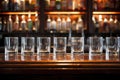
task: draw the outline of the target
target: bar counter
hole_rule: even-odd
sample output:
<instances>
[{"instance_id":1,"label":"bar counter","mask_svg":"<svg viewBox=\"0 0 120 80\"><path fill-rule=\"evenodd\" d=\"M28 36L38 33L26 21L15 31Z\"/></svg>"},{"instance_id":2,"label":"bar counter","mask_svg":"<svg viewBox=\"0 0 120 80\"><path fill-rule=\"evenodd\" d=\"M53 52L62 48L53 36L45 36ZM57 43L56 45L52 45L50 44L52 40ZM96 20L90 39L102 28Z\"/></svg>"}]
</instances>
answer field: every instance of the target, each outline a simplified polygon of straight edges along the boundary
<instances>
[{"instance_id":1,"label":"bar counter","mask_svg":"<svg viewBox=\"0 0 120 80\"><path fill-rule=\"evenodd\" d=\"M120 79L119 74L120 76L120 61L118 60L88 60L88 56L87 52L84 56L85 60L69 60L69 57L71 57L67 55L68 60L32 60L34 61L30 60L22 61L18 58L18 60L5 61L4 58L4 54L2 53L0 53L0 71L1 79L9 80L7 79L16 80L69 80L78 80L82 79L89 80L87 79L94 80L102 80L110 78L111 80Z\"/></svg>"}]
</instances>

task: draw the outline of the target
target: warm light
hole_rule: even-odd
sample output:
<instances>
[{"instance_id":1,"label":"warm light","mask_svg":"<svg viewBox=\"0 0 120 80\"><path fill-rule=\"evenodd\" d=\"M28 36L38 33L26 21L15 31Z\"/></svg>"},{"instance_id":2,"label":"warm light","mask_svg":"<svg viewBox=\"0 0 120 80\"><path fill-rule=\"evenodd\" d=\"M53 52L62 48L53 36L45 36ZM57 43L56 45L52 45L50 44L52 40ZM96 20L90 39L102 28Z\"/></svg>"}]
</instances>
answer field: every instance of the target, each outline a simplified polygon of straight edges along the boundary
<instances>
[{"instance_id":1,"label":"warm light","mask_svg":"<svg viewBox=\"0 0 120 80\"><path fill-rule=\"evenodd\" d=\"M8 2L8 0L4 0L7 2Z\"/></svg>"},{"instance_id":2,"label":"warm light","mask_svg":"<svg viewBox=\"0 0 120 80\"><path fill-rule=\"evenodd\" d=\"M67 22L71 22L71 20L69 16L67 18Z\"/></svg>"},{"instance_id":3,"label":"warm light","mask_svg":"<svg viewBox=\"0 0 120 80\"><path fill-rule=\"evenodd\" d=\"M99 21L102 21L102 15L99 15Z\"/></svg>"},{"instance_id":4,"label":"warm light","mask_svg":"<svg viewBox=\"0 0 120 80\"><path fill-rule=\"evenodd\" d=\"M32 0L29 0L29 4L31 4Z\"/></svg>"},{"instance_id":5,"label":"warm light","mask_svg":"<svg viewBox=\"0 0 120 80\"><path fill-rule=\"evenodd\" d=\"M48 16L47 22L51 22L50 16Z\"/></svg>"},{"instance_id":6,"label":"warm light","mask_svg":"<svg viewBox=\"0 0 120 80\"><path fill-rule=\"evenodd\" d=\"M92 21L95 23L96 23L95 18L96 17L92 17Z\"/></svg>"},{"instance_id":7,"label":"warm light","mask_svg":"<svg viewBox=\"0 0 120 80\"><path fill-rule=\"evenodd\" d=\"M22 19L25 19L25 15L22 15Z\"/></svg>"},{"instance_id":8,"label":"warm light","mask_svg":"<svg viewBox=\"0 0 120 80\"><path fill-rule=\"evenodd\" d=\"M106 19L105 17L104 22L108 22L107 17Z\"/></svg>"},{"instance_id":9,"label":"warm light","mask_svg":"<svg viewBox=\"0 0 120 80\"><path fill-rule=\"evenodd\" d=\"M118 21L116 17L115 18L114 24L115 23L119 22Z\"/></svg>"},{"instance_id":10,"label":"warm light","mask_svg":"<svg viewBox=\"0 0 120 80\"><path fill-rule=\"evenodd\" d=\"M112 16L110 16L110 20L108 21L113 22Z\"/></svg>"}]
</instances>

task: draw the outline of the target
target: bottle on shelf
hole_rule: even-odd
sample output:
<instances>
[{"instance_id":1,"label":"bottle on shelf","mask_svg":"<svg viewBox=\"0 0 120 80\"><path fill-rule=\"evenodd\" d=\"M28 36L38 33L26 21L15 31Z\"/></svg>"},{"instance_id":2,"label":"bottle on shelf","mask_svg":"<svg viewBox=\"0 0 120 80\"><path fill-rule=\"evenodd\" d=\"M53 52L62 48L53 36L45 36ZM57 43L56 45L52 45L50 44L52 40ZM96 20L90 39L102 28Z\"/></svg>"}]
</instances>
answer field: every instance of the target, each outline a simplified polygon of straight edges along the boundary
<instances>
[{"instance_id":1,"label":"bottle on shelf","mask_svg":"<svg viewBox=\"0 0 120 80\"><path fill-rule=\"evenodd\" d=\"M115 16L114 25L115 28L115 32L118 32L119 34L120 30L120 23L117 18L117 16Z\"/></svg>"},{"instance_id":2,"label":"bottle on shelf","mask_svg":"<svg viewBox=\"0 0 120 80\"><path fill-rule=\"evenodd\" d=\"M67 10L67 0L61 0L61 9L63 10Z\"/></svg>"},{"instance_id":3,"label":"bottle on shelf","mask_svg":"<svg viewBox=\"0 0 120 80\"><path fill-rule=\"evenodd\" d=\"M7 24L6 17L4 17L3 22L3 32L8 32L7 29Z\"/></svg>"},{"instance_id":4,"label":"bottle on shelf","mask_svg":"<svg viewBox=\"0 0 120 80\"><path fill-rule=\"evenodd\" d=\"M61 0L56 0L55 6L56 4L55 8L56 6L56 10L61 10Z\"/></svg>"},{"instance_id":5,"label":"bottle on shelf","mask_svg":"<svg viewBox=\"0 0 120 80\"><path fill-rule=\"evenodd\" d=\"M66 30L66 22L65 17L63 17L61 23L61 32L65 32Z\"/></svg>"},{"instance_id":6,"label":"bottle on shelf","mask_svg":"<svg viewBox=\"0 0 120 80\"><path fill-rule=\"evenodd\" d=\"M8 8L9 6L9 11L14 11L14 0L9 0L9 5Z\"/></svg>"},{"instance_id":7,"label":"bottle on shelf","mask_svg":"<svg viewBox=\"0 0 120 80\"><path fill-rule=\"evenodd\" d=\"M2 11L8 11L9 9L8 5L9 7L9 0L3 0L2 3Z\"/></svg>"},{"instance_id":8,"label":"bottle on shelf","mask_svg":"<svg viewBox=\"0 0 120 80\"><path fill-rule=\"evenodd\" d=\"M35 11L35 5L36 3L37 5L36 0L29 0L29 5L27 6L26 4L26 9L28 6L28 10Z\"/></svg>"},{"instance_id":9,"label":"bottle on shelf","mask_svg":"<svg viewBox=\"0 0 120 80\"><path fill-rule=\"evenodd\" d=\"M28 30L27 25L25 18L25 15L22 15L22 20L20 24L20 31L23 31Z\"/></svg>"},{"instance_id":10,"label":"bottle on shelf","mask_svg":"<svg viewBox=\"0 0 120 80\"><path fill-rule=\"evenodd\" d=\"M53 18L51 22L51 26L50 31L52 33L56 31L56 26L57 24L54 17Z\"/></svg>"},{"instance_id":11,"label":"bottle on shelf","mask_svg":"<svg viewBox=\"0 0 120 80\"><path fill-rule=\"evenodd\" d=\"M45 9L48 10L49 10L50 6L50 0L45 0Z\"/></svg>"},{"instance_id":12,"label":"bottle on shelf","mask_svg":"<svg viewBox=\"0 0 120 80\"><path fill-rule=\"evenodd\" d=\"M10 14L9 17L9 18L7 22L7 30L8 32L12 32L13 30L12 31L13 27L13 22Z\"/></svg>"},{"instance_id":13,"label":"bottle on shelf","mask_svg":"<svg viewBox=\"0 0 120 80\"><path fill-rule=\"evenodd\" d=\"M98 4L97 0L94 0L93 3L93 10L96 10L94 11L98 10Z\"/></svg>"},{"instance_id":14,"label":"bottle on shelf","mask_svg":"<svg viewBox=\"0 0 120 80\"><path fill-rule=\"evenodd\" d=\"M66 29L68 32L71 28L71 20L70 15L67 16L66 25Z\"/></svg>"},{"instance_id":15,"label":"bottle on shelf","mask_svg":"<svg viewBox=\"0 0 120 80\"><path fill-rule=\"evenodd\" d=\"M73 20L72 23L72 31L76 31L76 24L77 24L75 20Z\"/></svg>"},{"instance_id":16,"label":"bottle on shelf","mask_svg":"<svg viewBox=\"0 0 120 80\"><path fill-rule=\"evenodd\" d=\"M51 28L51 20L50 15L48 15L47 24L47 30L49 31Z\"/></svg>"},{"instance_id":17,"label":"bottle on shelf","mask_svg":"<svg viewBox=\"0 0 120 80\"><path fill-rule=\"evenodd\" d=\"M103 32L105 33L109 33L110 29L109 22L108 24L108 20L105 16L103 26Z\"/></svg>"},{"instance_id":18,"label":"bottle on shelf","mask_svg":"<svg viewBox=\"0 0 120 80\"><path fill-rule=\"evenodd\" d=\"M40 26L40 21L38 17L38 14L36 12L35 17L34 24L33 31L38 31Z\"/></svg>"},{"instance_id":19,"label":"bottle on shelf","mask_svg":"<svg viewBox=\"0 0 120 80\"><path fill-rule=\"evenodd\" d=\"M31 14L28 14L27 25L28 31L32 31L33 27L33 23L31 18Z\"/></svg>"},{"instance_id":20,"label":"bottle on shelf","mask_svg":"<svg viewBox=\"0 0 120 80\"><path fill-rule=\"evenodd\" d=\"M40 0L36 0L34 8L35 11L38 11L40 9L40 5L38 4L40 4L39 1Z\"/></svg>"},{"instance_id":21,"label":"bottle on shelf","mask_svg":"<svg viewBox=\"0 0 120 80\"><path fill-rule=\"evenodd\" d=\"M2 18L0 16L0 32L2 32L2 26L3 28L2 23Z\"/></svg>"},{"instance_id":22,"label":"bottle on shelf","mask_svg":"<svg viewBox=\"0 0 120 80\"><path fill-rule=\"evenodd\" d=\"M25 0L20 0L20 9L23 11L27 10L26 9L25 4Z\"/></svg>"},{"instance_id":23,"label":"bottle on shelf","mask_svg":"<svg viewBox=\"0 0 120 80\"><path fill-rule=\"evenodd\" d=\"M14 0L14 11L19 11L20 9L20 0Z\"/></svg>"},{"instance_id":24,"label":"bottle on shelf","mask_svg":"<svg viewBox=\"0 0 120 80\"><path fill-rule=\"evenodd\" d=\"M92 19L95 30L96 35L98 32L99 34L99 29L100 27L99 22L96 18L96 17L93 16Z\"/></svg>"},{"instance_id":25,"label":"bottle on shelf","mask_svg":"<svg viewBox=\"0 0 120 80\"><path fill-rule=\"evenodd\" d=\"M115 31L114 22L113 17L112 19L112 15L110 15L109 24L110 31L113 31L111 32Z\"/></svg>"},{"instance_id":26,"label":"bottle on shelf","mask_svg":"<svg viewBox=\"0 0 120 80\"><path fill-rule=\"evenodd\" d=\"M70 10L74 10L73 1L74 0L67 0L68 4L67 7L68 5L67 9Z\"/></svg>"},{"instance_id":27,"label":"bottle on shelf","mask_svg":"<svg viewBox=\"0 0 120 80\"><path fill-rule=\"evenodd\" d=\"M61 19L59 15L58 14L57 21L56 29L59 33L61 30Z\"/></svg>"},{"instance_id":28,"label":"bottle on shelf","mask_svg":"<svg viewBox=\"0 0 120 80\"><path fill-rule=\"evenodd\" d=\"M103 23L104 23L102 15L99 15L98 20L98 25L100 34L101 33L103 32Z\"/></svg>"},{"instance_id":29,"label":"bottle on shelf","mask_svg":"<svg viewBox=\"0 0 120 80\"><path fill-rule=\"evenodd\" d=\"M19 16L17 14L15 20L13 27L13 31L18 31L20 27L19 20Z\"/></svg>"},{"instance_id":30,"label":"bottle on shelf","mask_svg":"<svg viewBox=\"0 0 120 80\"><path fill-rule=\"evenodd\" d=\"M76 31L80 33L81 33L84 27L83 25L83 21L81 17L82 16L79 16L76 26Z\"/></svg>"},{"instance_id":31,"label":"bottle on shelf","mask_svg":"<svg viewBox=\"0 0 120 80\"><path fill-rule=\"evenodd\" d=\"M77 5L77 9L80 10L85 10L86 9L85 4L85 0L79 0L75 1L78 2L74 5Z\"/></svg>"},{"instance_id":32,"label":"bottle on shelf","mask_svg":"<svg viewBox=\"0 0 120 80\"><path fill-rule=\"evenodd\" d=\"M56 0L50 0L50 6L49 10L55 10Z\"/></svg>"}]
</instances>

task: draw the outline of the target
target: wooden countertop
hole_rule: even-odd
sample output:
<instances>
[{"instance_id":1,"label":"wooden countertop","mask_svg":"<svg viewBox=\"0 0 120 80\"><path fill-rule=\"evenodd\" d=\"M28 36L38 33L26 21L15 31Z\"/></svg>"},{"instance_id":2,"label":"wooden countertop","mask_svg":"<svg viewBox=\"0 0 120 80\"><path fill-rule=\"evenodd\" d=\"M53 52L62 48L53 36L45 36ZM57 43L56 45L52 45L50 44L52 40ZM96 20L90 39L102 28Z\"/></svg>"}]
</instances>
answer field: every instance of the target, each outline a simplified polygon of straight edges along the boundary
<instances>
[{"instance_id":1,"label":"wooden countertop","mask_svg":"<svg viewBox=\"0 0 120 80\"><path fill-rule=\"evenodd\" d=\"M120 61L118 60L86 60L88 59L84 60L42 60L36 61L38 60L30 61L32 60L25 61L17 60L9 61L5 61L4 58L4 54L0 54L0 74L55 74L59 73L62 74L60 73L64 74L62 73L71 74L103 74L101 73L108 74L120 74Z\"/></svg>"}]
</instances>

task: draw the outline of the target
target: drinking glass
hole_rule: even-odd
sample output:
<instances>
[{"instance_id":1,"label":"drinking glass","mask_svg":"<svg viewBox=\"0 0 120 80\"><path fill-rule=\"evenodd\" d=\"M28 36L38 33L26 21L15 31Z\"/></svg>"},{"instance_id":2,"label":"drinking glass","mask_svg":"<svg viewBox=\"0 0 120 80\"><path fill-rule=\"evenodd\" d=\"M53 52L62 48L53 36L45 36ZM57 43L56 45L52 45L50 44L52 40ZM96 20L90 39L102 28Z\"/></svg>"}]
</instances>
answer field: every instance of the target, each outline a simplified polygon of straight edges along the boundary
<instances>
[{"instance_id":1,"label":"drinking glass","mask_svg":"<svg viewBox=\"0 0 120 80\"><path fill-rule=\"evenodd\" d=\"M54 60L64 60L65 59L66 47L66 37L54 37L54 52L53 56Z\"/></svg>"},{"instance_id":2,"label":"drinking glass","mask_svg":"<svg viewBox=\"0 0 120 80\"><path fill-rule=\"evenodd\" d=\"M118 41L118 37L106 37L106 60L118 60L119 58L119 53L118 55L119 49L118 45L119 45Z\"/></svg>"},{"instance_id":3,"label":"drinking glass","mask_svg":"<svg viewBox=\"0 0 120 80\"><path fill-rule=\"evenodd\" d=\"M84 54L83 56L84 52L84 37L72 37L71 40L71 59L74 60L83 60L84 58Z\"/></svg>"},{"instance_id":4,"label":"drinking glass","mask_svg":"<svg viewBox=\"0 0 120 80\"><path fill-rule=\"evenodd\" d=\"M102 60L103 58L103 54L102 56L103 50L103 37L99 37L95 36L93 37L89 37L89 43L90 41L89 46L89 60Z\"/></svg>"},{"instance_id":5,"label":"drinking glass","mask_svg":"<svg viewBox=\"0 0 120 80\"><path fill-rule=\"evenodd\" d=\"M21 37L21 59L24 60L34 60L34 48L35 44L34 46L35 42L35 38L33 37Z\"/></svg>"},{"instance_id":6,"label":"drinking glass","mask_svg":"<svg viewBox=\"0 0 120 80\"><path fill-rule=\"evenodd\" d=\"M5 60L17 60L18 52L18 37L5 37Z\"/></svg>"},{"instance_id":7,"label":"drinking glass","mask_svg":"<svg viewBox=\"0 0 120 80\"><path fill-rule=\"evenodd\" d=\"M51 41L50 37L37 37L37 60L49 60L50 47L50 43Z\"/></svg>"}]
</instances>

